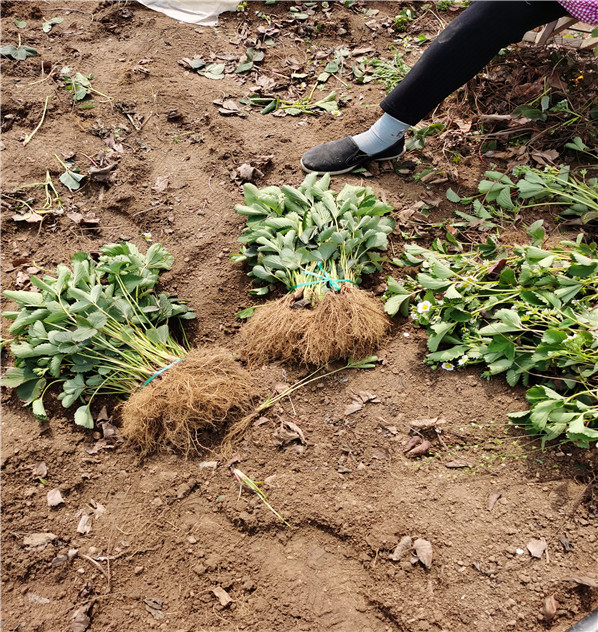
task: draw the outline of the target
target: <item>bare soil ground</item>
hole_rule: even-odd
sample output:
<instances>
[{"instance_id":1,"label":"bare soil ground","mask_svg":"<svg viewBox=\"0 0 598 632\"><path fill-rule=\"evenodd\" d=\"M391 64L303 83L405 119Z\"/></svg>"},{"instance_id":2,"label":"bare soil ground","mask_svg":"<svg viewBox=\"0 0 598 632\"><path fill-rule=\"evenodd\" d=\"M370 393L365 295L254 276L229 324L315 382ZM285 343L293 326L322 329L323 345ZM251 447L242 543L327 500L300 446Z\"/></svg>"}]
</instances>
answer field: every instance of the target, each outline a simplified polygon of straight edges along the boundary
<instances>
[{"instance_id":1,"label":"bare soil ground","mask_svg":"<svg viewBox=\"0 0 598 632\"><path fill-rule=\"evenodd\" d=\"M239 488L218 452L191 456L163 453L141 461L126 445L95 451L98 434L81 431L57 401L52 406L49 424L40 425L9 391L2 395L2 630L53 632L58 630L198 632L202 630L385 632L489 632L563 630L597 606L598 557L596 463L591 453L565 445L541 452L539 444L508 424L505 413L525 408L524 395L501 380L483 381L476 369L437 373L424 366L425 334L398 318L373 371L344 371L305 388L260 418L239 447L239 469L263 484L271 503L292 525L285 526L252 494ZM2 2L2 44L22 42L40 53L24 61L2 60L3 192L44 180L47 170L61 190L65 212L34 223L12 221L11 199L4 199L2 282L5 289L27 289L29 276L110 242L128 239L143 247L145 237L162 242L175 257L175 268L164 276L163 287L188 299L198 316L189 333L192 344L217 343L234 350L240 323L233 314L253 303L244 269L228 261L245 220L233 211L243 194L235 170L245 162L261 168L255 184L298 184L304 179L297 162L308 147L357 131L377 118L381 85L345 86L332 76L327 87L350 97L341 116L273 117L239 106L244 116L224 116L213 102L250 95L260 77L285 82L292 71L311 71L307 62L329 60L340 44L389 58L390 20L404 3L367 2L371 15L333 3L332 11L289 22L289 2L270 7L250 1L248 13L223 15L217 28L181 24L132 2ZM470 192L489 162L467 134L479 104L465 88L431 119L448 122L447 133L405 158L403 174L384 164L372 178L353 174L333 179L337 191L346 182L366 182L399 213L427 199L432 205L430 225L452 215L445 188ZM221 81L198 76L176 63L183 58L219 56L234 67L251 40L273 38L257 71L246 76L228 72ZM403 455L409 420L444 417L429 455L411 460ZM73 194L57 182L62 169L54 156L71 156L84 174L94 165L115 164L105 181L91 180ZM110 99L95 94L95 108L79 109L58 75L64 65L93 78L93 86ZM524 47L506 58L526 60L527 83L542 87L541 66L550 63L550 51ZM429 541L434 553L429 569L408 554L396 562L391 555L404 536ZM275 364L255 370L267 393L306 374ZM480 101L491 104L492 84L502 86L512 72L500 64L476 79ZM283 421L293 421L305 433L306 445L278 445L273 435ZM422 15L411 30L433 38L450 13ZM404 234L434 236L434 228L400 222L392 247L399 254ZM500 166L522 157L519 146L503 144ZM357 392L377 397L350 415L346 410ZM538 560L525 548L532 539L546 540L547 550ZM38 125L46 96L51 96L45 121L26 147L22 140ZM45 495L59 487L65 502L50 510ZM510 242L528 241L517 224L502 235ZM552 135L528 151L554 151ZM508 112L504 93L494 96L495 112ZM44 34L41 22L59 16L65 20ZM368 280L368 287L381 295L384 277ZM558 606L553 619L543 612L552 596ZM42 483L32 470L42 462L48 467ZM575 66L560 65L565 87ZM541 209L525 218L527 223L551 215ZM118 424L117 402L107 401L108 412ZM413 178L426 167L433 168L432 178ZM416 47L407 57L412 64L421 50ZM88 533L77 531L86 514ZM271 16L269 25L255 10ZM14 18L28 22L20 30Z\"/></svg>"}]
</instances>

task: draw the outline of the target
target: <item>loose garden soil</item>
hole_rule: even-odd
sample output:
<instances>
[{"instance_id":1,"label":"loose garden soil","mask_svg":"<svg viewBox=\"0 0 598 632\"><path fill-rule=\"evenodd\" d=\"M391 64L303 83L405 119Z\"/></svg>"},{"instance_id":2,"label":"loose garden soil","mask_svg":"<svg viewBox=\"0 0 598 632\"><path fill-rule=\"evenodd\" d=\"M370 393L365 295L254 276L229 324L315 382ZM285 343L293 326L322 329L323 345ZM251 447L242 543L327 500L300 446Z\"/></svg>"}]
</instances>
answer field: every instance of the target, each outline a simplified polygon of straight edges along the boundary
<instances>
[{"instance_id":1,"label":"loose garden soil","mask_svg":"<svg viewBox=\"0 0 598 632\"><path fill-rule=\"evenodd\" d=\"M501 378L486 382L475 367L449 373L424 366L425 333L399 317L378 353L376 369L343 371L305 387L259 417L238 447L236 467L262 485L272 506L292 525L286 527L248 489L241 492L218 448L218 435L202 455L162 452L144 459L124 443L102 443L100 435L75 427L71 412L52 402L48 424L40 424L9 390L2 395L2 630L179 631L498 632L518 630L562 632L598 605L598 550L595 452L564 445L541 451L539 443L507 423L506 413L526 408L522 390L512 389ZM229 260L245 221L233 209L243 199L238 169L245 162L258 169L251 177L258 186L301 183L300 157L310 146L360 130L377 118L382 87L373 83L348 87L332 76L326 88L346 97L341 116L273 116L239 104L239 98L252 94L260 77L287 85L290 72L310 72L310 62L330 59L334 48L373 49L365 56L390 56L392 18L405 3L373 2L351 9L334 2L330 11L291 21L288 2L270 6L251 1L246 13L224 14L217 29L179 23L133 2L34 2L2 2L3 45L21 40L40 54L21 62L4 59L2 89L3 228L2 279L4 289L28 289L28 277L116 240L159 241L175 256L175 266L161 280L167 290L187 299L198 315L189 330L190 342L236 348L242 324L234 313L260 301L249 296L250 282L243 268ZM425 123L443 120L448 132L407 155L398 174L389 162L363 174L335 177L332 186L338 191L345 182L367 184L394 207L400 222L393 239L393 256L399 256L404 237L422 235L422 244L442 233L431 226L452 215L453 206L444 199L447 187L470 193L490 161L469 131L477 116L472 92L464 89ZM44 180L47 170L62 195L65 214L44 216L43 222L13 221L10 193L20 186ZM183 58L218 56L234 68L252 40L273 39L256 71L215 80L197 75L178 63ZM93 77L95 107L81 110L58 75L64 66ZM286 364L252 368L266 395L307 374ZM115 165L71 194L57 179L63 171L54 154L82 169ZM424 457L407 458L403 452L412 420L440 418L424 432L433 447ZM541 86L540 66L550 60L550 50L521 46L506 57L529 60L521 67ZM409 552L395 561L393 552L404 536L429 541L434 555L427 566ZM432 39L453 12L427 13L409 28ZM506 81L501 64L476 79L483 103L490 103L492 81ZM560 236L548 210L532 209L522 225L544 217L555 240ZM523 226L515 223L501 237L512 243L528 243ZM300 427L306 443L290 440L279 428L289 421ZM522 155L519 148L502 144L501 168ZM533 540L545 540L547 550L533 558L526 547ZM58 487L65 502L49 509L47 492ZM51 95L44 122L28 144L22 141L39 124L46 96ZM384 274L365 282L379 297L384 290ZM495 112L506 113L505 91L494 95ZM44 34L40 24L58 15L65 20ZM118 402L107 400L107 414L119 425ZM230 98L243 114L218 111ZM554 151L547 135L534 152ZM432 208L429 219L420 214L422 199ZM433 167L432 177L413 177L427 167ZM422 50L415 47L406 57L411 64ZM271 24L254 13L258 9L271 17ZM28 22L20 30L14 18Z\"/></svg>"}]
</instances>

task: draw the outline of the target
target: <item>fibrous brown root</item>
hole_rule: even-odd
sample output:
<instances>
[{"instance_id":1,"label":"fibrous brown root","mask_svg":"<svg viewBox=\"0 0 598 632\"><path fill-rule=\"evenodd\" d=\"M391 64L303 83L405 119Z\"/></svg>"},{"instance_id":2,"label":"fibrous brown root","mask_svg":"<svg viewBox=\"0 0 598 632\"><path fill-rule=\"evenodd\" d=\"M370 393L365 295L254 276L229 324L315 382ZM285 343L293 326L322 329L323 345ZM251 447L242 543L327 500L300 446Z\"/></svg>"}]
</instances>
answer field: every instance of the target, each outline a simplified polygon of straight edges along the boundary
<instances>
[{"instance_id":1,"label":"fibrous brown root","mask_svg":"<svg viewBox=\"0 0 598 632\"><path fill-rule=\"evenodd\" d=\"M252 397L256 392L256 385L250 374L233 359L229 351L221 348L198 348L191 351L178 363L132 395L122 407L123 433L132 445L146 455L168 445L187 453L198 446L197 432L210 428L220 428L229 418L245 414L249 411Z\"/></svg>"},{"instance_id":2,"label":"fibrous brown root","mask_svg":"<svg viewBox=\"0 0 598 632\"><path fill-rule=\"evenodd\" d=\"M291 295L268 303L258 309L242 330L243 351L249 361L262 362L281 360L303 365L321 365L336 359L360 359L372 353L380 343L389 327L389 321L380 302L364 291L354 287L345 286L338 292L329 291L312 309L292 309L293 299Z\"/></svg>"}]
</instances>

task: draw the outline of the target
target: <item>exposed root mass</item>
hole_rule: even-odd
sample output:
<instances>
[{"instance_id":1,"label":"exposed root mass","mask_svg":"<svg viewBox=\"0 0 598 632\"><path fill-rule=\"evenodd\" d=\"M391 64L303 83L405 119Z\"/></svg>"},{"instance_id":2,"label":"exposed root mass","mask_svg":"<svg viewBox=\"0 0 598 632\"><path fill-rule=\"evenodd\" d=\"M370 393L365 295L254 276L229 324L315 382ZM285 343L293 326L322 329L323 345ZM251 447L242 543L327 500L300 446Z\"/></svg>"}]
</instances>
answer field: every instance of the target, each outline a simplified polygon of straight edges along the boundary
<instances>
[{"instance_id":1,"label":"exposed root mass","mask_svg":"<svg viewBox=\"0 0 598 632\"><path fill-rule=\"evenodd\" d=\"M123 432L131 444L145 455L166 446L187 452L198 446L197 432L209 428L221 428L230 417L244 414L249 411L252 397L256 392L256 386L250 374L233 359L229 351L221 348L198 348L189 352L184 359L132 395L122 407Z\"/></svg>"},{"instance_id":2,"label":"exposed root mass","mask_svg":"<svg viewBox=\"0 0 598 632\"><path fill-rule=\"evenodd\" d=\"M278 360L304 365L321 365L336 359L360 359L372 353L380 343L389 327L389 321L380 302L364 291L354 287L344 287L338 292L329 292L311 309L302 308L292 309L293 299L291 295L266 304L258 309L242 330L245 356L252 362L264 362Z\"/></svg>"}]
</instances>

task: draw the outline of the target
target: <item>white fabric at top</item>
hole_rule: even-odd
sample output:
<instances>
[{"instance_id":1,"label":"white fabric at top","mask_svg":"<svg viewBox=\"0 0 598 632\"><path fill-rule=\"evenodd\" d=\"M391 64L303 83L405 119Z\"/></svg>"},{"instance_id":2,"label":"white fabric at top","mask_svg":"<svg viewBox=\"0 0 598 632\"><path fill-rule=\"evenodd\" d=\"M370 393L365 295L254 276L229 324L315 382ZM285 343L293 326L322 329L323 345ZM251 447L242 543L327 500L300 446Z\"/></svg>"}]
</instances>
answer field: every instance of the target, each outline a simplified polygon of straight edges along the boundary
<instances>
[{"instance_id":1,"label":"white fabric at top","mask_svg":"<svg viewBox=\"0 0 598 632\"><path fill-rule=\"evenodd\" d=\"M239 0L137 0L149 8L161 12L174 19L185 22L207 26L215 25L217 22L218 15L226 11L235 11L239 3Z\"/></svg>"}]
</instances>

